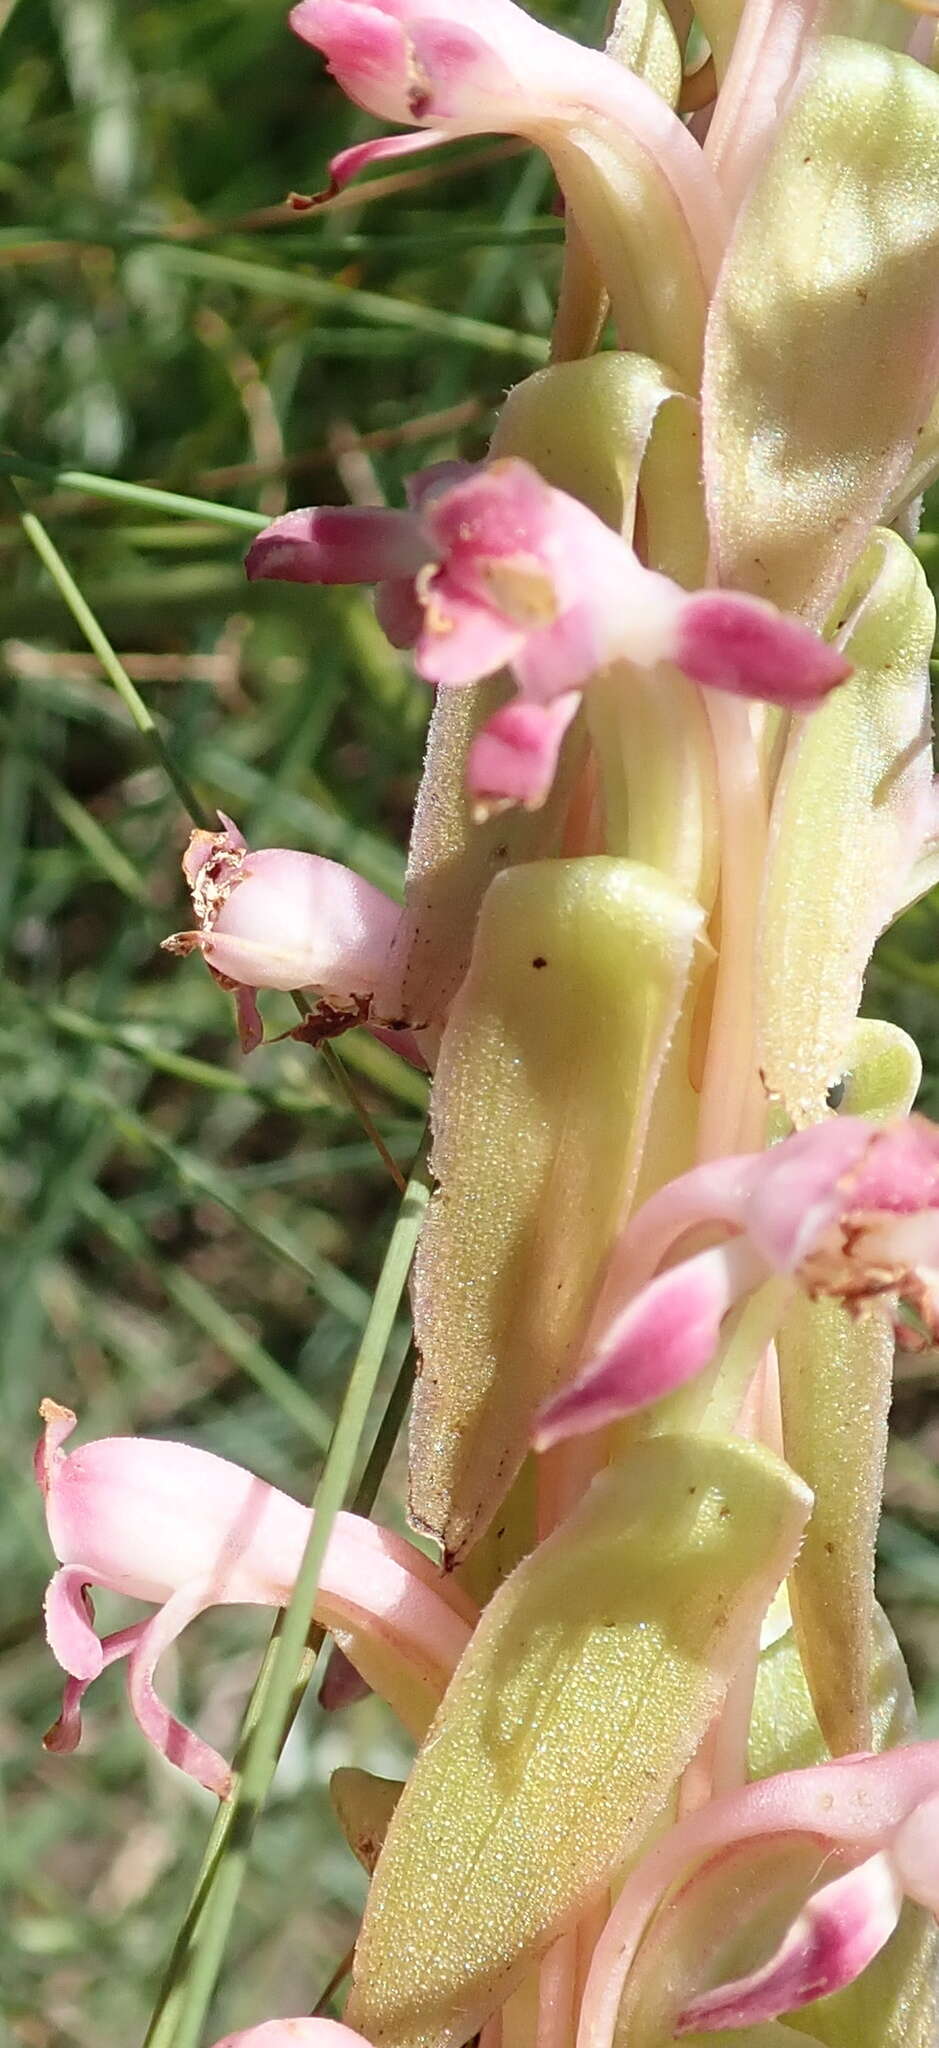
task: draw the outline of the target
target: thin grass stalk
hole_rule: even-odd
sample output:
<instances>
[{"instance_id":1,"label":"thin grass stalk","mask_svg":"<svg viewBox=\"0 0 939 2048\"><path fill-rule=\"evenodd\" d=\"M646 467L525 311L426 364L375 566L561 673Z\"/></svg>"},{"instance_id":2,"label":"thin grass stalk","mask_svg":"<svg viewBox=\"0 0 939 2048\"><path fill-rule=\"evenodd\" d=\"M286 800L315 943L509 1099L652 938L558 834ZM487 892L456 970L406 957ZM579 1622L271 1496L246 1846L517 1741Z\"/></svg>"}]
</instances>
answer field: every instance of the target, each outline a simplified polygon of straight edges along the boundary
<instances>
[{"instance_id":1,"label":"thin grass stalk","mask_svg":"<svg viewBox=\"0 0 939 2048\"><path fill-rule=\"evenodd\" d=\"M216 1818L199 1879L171 1958L143 2048L195 2048L215 1990L247 1864L253 1832L264 1806L289 1726L312 1671L319 1642L310 1636L309 1621L334 1519L347 1496L369 1409L399 1309L430 1191L426 1137L407 1183L319 1483L309 1537L290 1602L276 1628L245 1717L230 1800ZM354 1503L360 1510L373 1499L398 1430L410 1382L400 1375Z\"/></svg>"}]
</instances>

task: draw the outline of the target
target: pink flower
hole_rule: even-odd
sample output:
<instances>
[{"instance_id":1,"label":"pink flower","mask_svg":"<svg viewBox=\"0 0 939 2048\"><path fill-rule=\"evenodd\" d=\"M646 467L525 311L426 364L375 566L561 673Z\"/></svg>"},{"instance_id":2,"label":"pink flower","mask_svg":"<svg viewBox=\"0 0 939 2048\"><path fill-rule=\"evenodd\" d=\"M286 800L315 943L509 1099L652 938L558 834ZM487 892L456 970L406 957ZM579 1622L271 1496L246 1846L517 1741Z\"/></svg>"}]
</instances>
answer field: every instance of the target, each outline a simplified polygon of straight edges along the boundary
<instances>
[{"instance_id":1,"label":"pink flower","mask_svg":"<svg viewBox=\"0 0 939 2048\"><path fill-rule=\"evenodd\" d=\"M449 464L413 479L410 511L373 513L317 508L285 514L252 543L246 564L249 577L319 582L379 579L378 615L396 643L413 642L417 673L439 686L462 686L510 668L526 710L523 718L510 705L481 734L471 765L470 789L479 796L538 805L547 793L563 733L576 707L573 695L621 662L648 669L672 663L697 683L804 711L851 672L840 654L804 626L747 594L714 590L688 594L668 577L644 568L629 545L575 498L548 485L528 463L509 458L474 468Z\"/></svg>"},{"instance_id":2,"label":"pink flower","mask_svg":"<svg viewBox=\"0 0 939 2048\"><path fill-rule=\"evenodd\" d=\"M215 2048L368 2048L361 2035L339 2022L317 2017L300 2017L269 2020L227 2036L215 2044Z\"/></svg>"},{"instance_id":3,"label":"pink flower","mask_svg":"<svg viewBox=\"0 0 939 2048\"><path fill-rule=\"evenodd\" d=\"M892 1313L900 1295L914 1306L931 1335L939 1332L939 1128L919 1116L882 1126L847 1116L801 1132L762 1153L719 1160L694 1169L653 1196L628 1227L614 1256L614 1268L651 1273L684 1232L715 1223L734 1232L725 1242L672 1266L607 1316L583 1370L542 1412L536 1440L541 1448L565 1436L591 1431L660 1397L689 1380L707 1364L717 1349L723 1319L735 1302L776 1274L814 1296L833 1296L858 1313L882 1299Z\"/></svg>"},{"instance_id":4,"label":"pink flower","mask_svg":"<svg viewBox=\"0 0 939 2048\"><path fill-rule=\"evenodd\" d=\"M319 1036L326 1036L357 1022L395 1023L389 956L400 915L398 906L353 871L320 856L284 849L249 850L239 830L221 813L221 832L193 831L182 865L200 927L164 940L164 948L182 955L198 949L221 985L235 992L243 1047L250 1051L263 1036L253 993L256 989L317 990Z\"/></svg>"},{"instance_id":5,"label":"pink flower","mask_svg":"<svg viewBox=\"0 0 939 2048\"><path fill-rule=\"evenodd\" d=\"M623 1989L634 1967L642 1970L642 1946L650 1932L680 1949L683 1922L694 1929L695 1953L703 1955L700 1901L706 1886L731 1919L720 1932L758 1928L776 1875L773 1858L756 1856L748 1876L747 1844L756 1852L778 1840L781 1854L801 1836L817 1849L817 1870L827 1880L804 1901L773 1956L753 1972L691 1998L675 2016L670 2029L677 2035L753 2026L794 2011L853 1982L885 1944L896 1925L905 1896L936 1912L939 1900L939 1744L925 1743L875 1756L855 1757L762 1780L709 1804L675 1826L627 1880L597 1946L585 1991L579 2036L580 2048L609 2048ZM714 1885L726 1862L730 1883Z\"/></svg>"},{"instance_id":6,"label":"pink flower","mask_svg":"<svg viewBox=\"0 0 939 2048\"><path fill-rule=\"evenodd\" d=\"M552 30L508 0L389 0L299 0L289 18L297 35L322 52L334 76L351 99L380 119L417 127L418 135L386 137L345 150L330 166L333 191L370 163L464 136L489 133L519 134L544 150L551 160L569 208L605 277L624 346L639 346L692 374L699 355L706 299L723 251L727 222L719 188L693 139L655 91L614 59ZM650 218L668 228L657 248L665 289L641 257L648 252ZM665 317L672 346L656 323Z\"/></svg>"},{"instance_id":7,"label":"pink flower","mask_svg":"<svg viewBox=\"0 0 939 2048\"><path fill-rule=\"evenodd\" d=\"M288 1600L310 1531L310 1512L295 1500L224 1459L185 1444L130 1438L103 1438L66 1455L61 1447L75 1426L75 1415L51 1401L42 1402L45 1431L35 1460L52 1546L61 1567L49 1583L45 1606L48 1641L67 1678L61 1719L46 1739L47 1747L67 1751L78 1745L82 1694L108 1664L127 1657L130 1707L145 1736L165 1757L224 1798L231 1775L222 1757L170 1713L154 1692L154 1670L161 1655L193 1618L214 1605L247 1604L280 1607ZM370 1633L412 1674L439 1695L468 1641L473 1606L451 1586L441 1590L432 1564L412 1546L354 1515L339 1514L330 1537L315 1612L325 1626L339 1630L349 1655ZM156 1605L157 1613L101 1640L96 1636L87 1588L95 1586Z\"/></svg>"}]
</instances>

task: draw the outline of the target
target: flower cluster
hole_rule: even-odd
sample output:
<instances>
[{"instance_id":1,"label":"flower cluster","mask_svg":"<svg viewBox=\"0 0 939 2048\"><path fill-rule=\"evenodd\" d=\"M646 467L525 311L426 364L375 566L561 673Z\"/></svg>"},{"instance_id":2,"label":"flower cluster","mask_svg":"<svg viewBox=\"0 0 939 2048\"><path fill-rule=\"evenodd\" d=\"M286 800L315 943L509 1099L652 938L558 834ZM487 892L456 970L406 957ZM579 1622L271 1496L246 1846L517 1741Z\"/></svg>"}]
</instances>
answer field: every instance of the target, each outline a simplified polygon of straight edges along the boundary
<instances>
[{"instance_id":1,"label":"flower cluster","mask_svg":"<svg viewBox=\"0 0 939 2048\"><path fill-rule=\"evenodd\" d=\"M902 1031L856 1014L876 936L939 876L928 679L936 611L914 548L919 493L939 470L939 88L930 20L862 0L696 5L619 0L605 51L572 41L510 0L297 0L290 22L358 107L406 131L356 144L331 164L330 191L381 160L483 132L514 135L547 153L564 200L565 256L551 364L510 394L485 461L442 460L411 479L406 506L298 508L275 521L248 550L249 578L375 585L379 624L435 692L403 905L316 853L248 848L233 822L194 835L184 861L196 927L165 941L235 992L243 1047L261 1042L258 990L303 993L308 1039L363 1025L430 1072L435 1183L411 1285L419 1375L410 1438L409 1517L444 1560L353 1515L339 1515L327 1549L315 1611L344 1656L327 1693L345 1711L365 1685L382 1695L420 1747L405 1786L338 1773L337 1818L371 1875L346 2020L272 2019L218 2048L496 2048L502 2034L530 2048L654 2048L709 2033L768 2048L792 2014L803 2038L841 2048L927 2048L934 2039L939 1900L939 1744L917 1741L908 1682L872 1578L894 1348L939 1340L939 1127L912 1113L920 1062ZM76 1745L83 1692L106 1664L126 1658L131 1712L159 1753L225 1798L229 1768L155 1693L158 1656L212 1604L287 1602L311 1527L307 1510L246 1472L185 1445L114 1438L63 1451L75 1417L49 1402L37 1469L55 1558L46 1623L67 1687L51 1747ZM99 1640L89 1588L146 1601L156 1612Z\"/></svg>"}]
</instances>

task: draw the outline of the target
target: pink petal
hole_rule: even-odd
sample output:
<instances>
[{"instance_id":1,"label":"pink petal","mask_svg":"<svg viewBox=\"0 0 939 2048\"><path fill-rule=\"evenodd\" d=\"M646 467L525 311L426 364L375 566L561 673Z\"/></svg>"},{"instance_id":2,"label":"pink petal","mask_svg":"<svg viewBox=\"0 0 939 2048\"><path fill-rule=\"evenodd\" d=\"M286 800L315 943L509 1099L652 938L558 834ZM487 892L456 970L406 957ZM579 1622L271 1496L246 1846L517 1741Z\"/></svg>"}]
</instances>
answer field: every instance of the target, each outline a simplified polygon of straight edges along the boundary
<instances>
[{"instance_id":1,"label":"pink petal","mask_svg":"<svg viewBox=\"0 0 939 2048\"><path fill-rule=\"evenodd\" d=\"M216 860L221 850L233 855L246 851L246 842L239 829L225 813L218 811L217 815L221 823L222 832L213 832L198 827L192 831L182 862L183 874L191 890L195 889L203 870L207 864Z\"/></svg>"},{"instance_id":2,"label":"pink petal","mask_svg":"<svg viewBox=\"0 0 939 2048\"><path fill-rule=\"evenodd\" d=\"M394 647L404 650L413 647L420 634L424 619L424 609L418 597L414 576L385 580L376 587L374 604L376 617L383 632Z\"/></svg>"},{"instance_id":3,"label":"pink petal","mask_svg":"<svg viewBox=\"0 0 939 2048\"><path fill-rule=\"evenodd\" d=\"M154 1690L153 1677L159 1658L192 1620L207 1608L217 1596L211 1580L192 1582L177 1591L138 1633L128 1659L127 1681L129 1702L135 1719L149 1743L166 1759L222 1799L228 1796L231 1785L231 1771L223 1757L169 1712Z\"/></svg>"},{"instance_id":4,"label":"pink petal","mask_svg":"<svg viewBox=\"0 0 939 2048\"><path fill-rule=\"evenodd\" d=\"M889 1125L872 1130L869 1146L849 1181L851 1208L866 1211L876 1210L906 1214L939 1208L939 1128L924 1117L914 1115Z\"/></svg>"},{"instance_id":5,"label":"pink petal","mask_svg":"<svg viewBox=\"0 0 939 2048\"><path fill-rule=\"evenodd\" d=\"M939 1793L916 1806L900 1827L891 1845L891 1857L904 1893L922 1905L939 1919Z\"/></svg>"},{"instance_id":6,"label":"pink petal","mask_svg":"<svg viewBox=\"0 0 939 2048\"><path fill-rule=\"evenodd\" d=\"M102 1645L93 1627L93 1611L86 1589L95 1575L83 1566L70 1566L55 1573L47 1589L44 1603L47 1641L57 1661L64 1670L84 1684L92 1682L104 1667Z\"/></svg>"},{"instance_id":7,"label":"pink petal","mask_svg":"<svg viewBox=\"0 0 939 2048\"><path fill-rule=\"evenodd\" d=\"M323 585L368 583L414 575L427 559L429 553L419 521L411 513L379 507L309 507L288 512L273 522L251 542L244 561L248 580L286 580Z\"/></svg>"},{"instance_id":8,"label":"pink petal","mask_svg":"<svg viewBox=\"0 0 939 2048\"><path fill-rule=\"evenodd\" d=\"M643 1290L612 1323L596 1353L577 1378L542 1410L533 1442L540 1451L561 1439L600 1428L666 1395L687 1382L707 1365L717 1349L722 1321L735 1300L765 1277L765 1266L741 1237L671 1268Z\"/></svg>"},{"instance_id":9,"label":"pink petal","mask_svg":"<svg viewBox=\"0 0 939 2048\"><path fill-rule=\"evenodd\" d=\"M289 13L290 28L302 39L322 52L331 72L350 99L386 120L408 120L410 65L406 33L393 8L384 9L368 0L302 0Z\"/></svg>"},{"instance_id":10,"label":"pink petal","mask_svg":"<svg viewBox=\"0 0 939 2048\"><path fill-rule=\"evenodd\" d=\"M888 1854L878 1854L815 1894L793 1924L775 1956L761 1968L744 1977L690 2001L675 2025L676 2034L755 2025L801 2008L854 1982L889 1939L899 1918L903 1895Z\"/></svg>"},{"instance_id":11,"label":"pink petal","mask_svg":"<svg viewBox=\"0 0 939 2048\"><path fill-rule=\"evenodd\" d=\"M467 765L467 786L478 812L485 815L507 804L520 804L530 811L541 807L550 792L564 735L580 707L580 693L570 692L545 705L516 700L501 708L486 722L470 746Z\"/></svg>"},{"instance_id":12,"label":"pink petal","mask_svg":"<svg viewBox=\"0 0 939 2048\"><path fill-rule=\"evenodd\" d=\"M471 684L495 674L511 661L525 638L516 626L506 623L496 612L474 598L467 599L452 591L449 579L433 577L422 592L423 612L421 631L415 648L414 662L418 675L436 684L455 687Z\"/></svg>"},{"instance_id":13,"label":"pink petal","mask_svg":"<svg viewBox=\"0 0 939 2048\"><path fill-rule=\"evenodd\" d=\"M215 2048L370 2048L362 2036L339 2022L321 2018L303 2017L267 2021L225 2037L215 2044Z\"/></svg>"},{"instance_id":14,"label":"pink petal","mask_svg":"<svg viewBox=\"0 0 939 2048\"><path fill-rule=\"evenodd\" d=\"M93 1638L90 1615L83 1608L82 1588L88 1582L164 1606L136 1642L131 1680L132 1702L145 1731L172 1758L182 1757L217 1790L221 1781L214 1754L177 1726L152 1693L152 1670L162 1648L193 1616L215 1602L281 1606L287 1601L309 1535L310 1510L237 1466L188 1445L114 1437L83 1446L68 1456L55 1452L46 1499L47 1520L54 1548L67 1569L55 1578L50 1599L50 1636L55 1652L82 1684L97 1675L109 1654ZM346 1631L354 1657L356 1636L374 1636L434 1691L442 1693L466 1645L477 1610L455 1584L442 1582L430 1560L408 1543L350 1514L338 1515L328 1546L315 1610L325 1627ZM61 1428L61 1410L49 1425Z\"/></svg>"},{"instance_id":15,"label":"pink petal","mask_svg":"<svg viewBox=\"0 0 939 2048\"><path fill-rule=\"evenodd\" d=\"M70 1754L78 1747L82 1732L81 1703L92 1679L69 1677L63 1690L62 1708L59 1717L43 1738L43 1749L58 1754ZM145 1621L129 1626L100 1641L101 1668L106 1668L129 1653L149 1624Z\"/></svg>"},{"instance_id":16,"label":"pink petal","mask_svg":"<svg viewBox=\"0 0 939 2048\"><path fill-rule=\"evenodd\" d=\"M852 669L840 653L795 619L783 615L770 604L742 594L715 590L694 594L683 604L672 657L685 674L700 683L795 710L809 709L849 676Z\"/></svg>"},{"instance_id":17,"label":"pink petal","mask_svg":"<svg viewBox=\"0 0 939 2048\"><path fill-rule=\"evenodd\" d=\"M770 1265L780 1271L794 1271L845 1207L844 1186L869 1150L877 1128L862 1118L833 1118L827 1123L793 1135L755 1158L741 1222Z\"/></svg>"}]
</instances>

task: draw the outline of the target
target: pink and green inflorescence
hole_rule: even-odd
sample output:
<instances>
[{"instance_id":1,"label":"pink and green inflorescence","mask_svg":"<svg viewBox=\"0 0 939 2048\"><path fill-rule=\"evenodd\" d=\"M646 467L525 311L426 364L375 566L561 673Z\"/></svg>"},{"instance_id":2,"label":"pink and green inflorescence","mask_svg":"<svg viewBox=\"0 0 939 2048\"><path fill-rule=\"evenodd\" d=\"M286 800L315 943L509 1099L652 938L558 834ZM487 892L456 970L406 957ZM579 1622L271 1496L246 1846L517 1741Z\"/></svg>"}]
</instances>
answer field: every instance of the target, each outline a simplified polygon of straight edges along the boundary
<instances>
[{"instance_id":1,"label":"pink and green inflorescence","mask_svg":"<svg viewBox=\"0 0 939 2048\"><path fill-rule=\"evenodd\" d=\"M936 2048L939 1893L939 1742L920 1739L902 1656L873 1588L894 1352L939 1341L939 1127L913 1111L921 1064L907 1035L859 1011L874 941L939 875L929 702L935 608L915 547L921 493L939 472L939 46L930 12L864 0L619 0L604 49L585 47L510 0L298 0L289 21L355 106L396 132L354 144L329 165L325 198L384 161L482 134L514 136L547 156L563 202L565 249L550 364L509 393L484 460L448 454L410 479L406 505L307 506L277 518L248 549L249 579L373 587L378 624L434 695L402 904L315 851L249 847L232 819L193 834L184 862L193 926L164 941L234 994L243 1050L263 1043L265 991L303 996L305 1040L365 1029L430 1079L433 1188L410 1282L417 1353L407 1498L414 1541L349 1512L332 1523L313 1613L339 1649L333 1711L377 1693L415 1746L405 1782L337 1772L336 1816L370 1876L344 2019L267 2018L226 2048L665 2048L688 2039L761 2048ZM56 1567L45 1602L49 1645L66 1678L50 1749L75 1749L86 1690L120 1660L139 1733L165 1760L226 1801L231 1766L163 1701L155 1667L186 1627L213 1606L289 1604L318 1513L205 1449L134 1437L68 1445L76 1417L47 1400L37 1470ZM95 1589L143 1604L145 1615L102 1637L94 1626Z\"/></svg>"}]
</instances>

